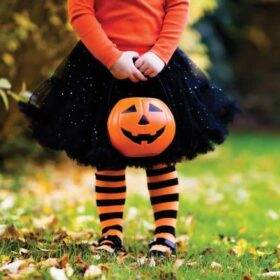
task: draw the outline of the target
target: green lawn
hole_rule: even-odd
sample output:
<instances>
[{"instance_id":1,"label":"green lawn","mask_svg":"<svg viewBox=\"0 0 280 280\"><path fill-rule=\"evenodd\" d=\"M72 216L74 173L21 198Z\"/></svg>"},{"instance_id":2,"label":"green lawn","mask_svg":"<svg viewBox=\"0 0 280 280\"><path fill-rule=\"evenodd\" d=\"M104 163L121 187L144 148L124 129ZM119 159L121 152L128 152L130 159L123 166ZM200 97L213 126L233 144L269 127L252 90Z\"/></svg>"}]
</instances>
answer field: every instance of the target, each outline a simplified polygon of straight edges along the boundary
<instances>
[{"instance_id":1,"label":"green lawn","mask_svg":"<svg viewBox=\"0 0 280 280\"><path fill-rule=\"evenodd\" d=\"M102 271L103 278L112 279L265 279L263 273L280 270L280 136L269 134L234 134L221 148L192 162L178 165L182 191L178 223L178 257L158 264L144 258L147 251L147 243L152 237L152 214L148 200L141 195L132 195L128 197L125 216L125 243L128 250L128 255L113 258L99 257L92 253L91 244L98 236L98 222L92 197L87 197L81 201L69 201L66 196L52 207L38 199L38 195L48 195L48 183L40 178L43 183L41 194L28 191L24 188L25 178L17 180L17 184L22 184L14 194L9 187L0 192L0 240L1 266L19 259L24 260L16 275L30 279L51 279L50 267L64 268L70 279L82 279L84 272L89 265L98 265L96 274ZM12 185L12 180L2 175L0 182ZM2 276L12 274L2 270ZM50 258L55 258L52 264Z\"/></svg>"}]
</instances>

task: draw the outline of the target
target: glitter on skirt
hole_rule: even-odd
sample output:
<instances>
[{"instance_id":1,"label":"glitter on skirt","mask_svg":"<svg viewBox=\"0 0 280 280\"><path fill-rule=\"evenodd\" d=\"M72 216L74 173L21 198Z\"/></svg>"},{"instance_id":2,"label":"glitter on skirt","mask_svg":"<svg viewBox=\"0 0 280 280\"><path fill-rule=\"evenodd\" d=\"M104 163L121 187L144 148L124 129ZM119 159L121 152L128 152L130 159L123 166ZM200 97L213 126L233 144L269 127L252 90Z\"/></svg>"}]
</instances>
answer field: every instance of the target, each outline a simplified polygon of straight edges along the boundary
<instances>
[{"instance_id":1,"label":"glitter on skirt","mask_svg":"<svg viewBox=\"0 0 280 280\"><path fill-rule=\"evenodd\" d=\"M168 64L157 76L144 82L133 83L127 79L123 80L115 79L107 68L90 54L80 40L70 53L59 66L51 77L45 80L34 90L28 103L19 102L19 108L29 120L29 125L32 131L32 136L43 146L56 150L64 150L70 158L82 165L89 165L99 168L122 168L126 166L131 166L147 168L155 164L162 163L174 164L183 160L191 160L199 154L206 153L214 149L215 144L221 144L228 134L227 126L233 119L238 110L236 103L210 82L202 72L187 56L181 49L177 48ZM159 98L167 104L174 115L176 123L176 134L172 143L164 152L157 156L142 158L128 158L119 153L110 143L107 133L107 119L111 109L118 100L131 96L143 96Z\"/></svg>"}]
</instances>

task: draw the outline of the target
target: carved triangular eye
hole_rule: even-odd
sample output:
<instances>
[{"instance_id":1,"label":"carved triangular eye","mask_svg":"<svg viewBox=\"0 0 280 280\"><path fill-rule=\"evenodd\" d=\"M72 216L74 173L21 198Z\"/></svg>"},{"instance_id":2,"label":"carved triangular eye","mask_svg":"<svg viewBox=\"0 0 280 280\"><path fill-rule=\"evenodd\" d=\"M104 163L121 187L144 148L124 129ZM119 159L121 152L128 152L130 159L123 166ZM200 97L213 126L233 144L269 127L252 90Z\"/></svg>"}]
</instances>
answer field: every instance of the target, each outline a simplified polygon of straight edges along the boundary
<instances>
[{"instance_id":1,"label":"carved triangular eye","mask_svg":"<svg viewBox=\"0 0 280 280\"><path fill-rule=\"evenodd\" d=\"M162 112L162 110L154 105L150 103L149 106L149 111L152 112Z\"/></svg>"},{"instance_id":2,"label":"carved triangular eye","mask_svg":"<svg viewBox=\"0 0 280 280\"><path fill-rule=\"evenodd\" d=\"M124 110L123 113L127 113L136 112L137 111L135 105L130 106L127 110L126 108L125 112Z\"/></svg>"}]
</instances>

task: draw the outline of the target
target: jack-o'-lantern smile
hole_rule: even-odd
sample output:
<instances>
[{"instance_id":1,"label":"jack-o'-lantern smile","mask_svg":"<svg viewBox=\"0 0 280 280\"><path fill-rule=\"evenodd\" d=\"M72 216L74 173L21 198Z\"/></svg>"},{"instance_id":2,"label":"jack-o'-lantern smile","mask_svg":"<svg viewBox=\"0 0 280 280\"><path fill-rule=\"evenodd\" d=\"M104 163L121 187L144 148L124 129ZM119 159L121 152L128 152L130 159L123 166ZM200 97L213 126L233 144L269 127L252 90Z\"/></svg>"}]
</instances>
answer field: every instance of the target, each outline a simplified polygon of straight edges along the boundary
<instances>
[{"instance_id":1,"label":"jack-o'-lantern smile","mask_svg":"<svg viewBox=\"0 0 280 280\"><path fill-rule=\"evenodd\" d=\"M162 135L165 129L165 127L162 127L162 128L156 131L156 133L152 134L142 134L134 135L129 131L123 128L121 128L122 131L124 135L130 139L132 141L138 144L141 144L143 140L144 141L145 141L149 144L153 142L159 137Z\"/></svg>"}]
</instances>

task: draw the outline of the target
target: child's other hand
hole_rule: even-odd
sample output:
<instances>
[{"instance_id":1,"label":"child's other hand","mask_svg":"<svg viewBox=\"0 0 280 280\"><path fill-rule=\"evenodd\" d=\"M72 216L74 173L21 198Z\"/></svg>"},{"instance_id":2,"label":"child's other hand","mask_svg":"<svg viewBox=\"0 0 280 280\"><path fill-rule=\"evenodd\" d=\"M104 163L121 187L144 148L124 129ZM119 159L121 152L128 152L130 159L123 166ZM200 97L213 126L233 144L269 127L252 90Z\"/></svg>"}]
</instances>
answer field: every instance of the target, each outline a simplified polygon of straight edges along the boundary
<instances>
[{"instance_id":1,"label":"child's other hand","mask_svg":"<svg viewBox=\"0 0 280 280\"><path fill-rule=\"evenodd\" d=\"M128 78L129 79L133 82L139 82L140 80L145 81L148 79L138 70L134 64L133 59L134 58L138 58L139 56L140 55L136 52L132 51L124 51L120 58L113 64L109 70L114 77L118 79L124 79Z\"/></svg>"},{"instance_id":2,"label":"child's other hand","mask_svg":"<svg viewBox=\"0 0 280 280\"><path fill-rule=\"evenodd\" d=\"M150 51L148 51L142 55L135 61L135 65L145 76L149 76L150 78L154 77L160 73L164 67L165 66L165 62L159 57L154 53Z\"/></svg>"}]
</instances>

